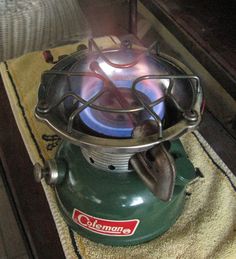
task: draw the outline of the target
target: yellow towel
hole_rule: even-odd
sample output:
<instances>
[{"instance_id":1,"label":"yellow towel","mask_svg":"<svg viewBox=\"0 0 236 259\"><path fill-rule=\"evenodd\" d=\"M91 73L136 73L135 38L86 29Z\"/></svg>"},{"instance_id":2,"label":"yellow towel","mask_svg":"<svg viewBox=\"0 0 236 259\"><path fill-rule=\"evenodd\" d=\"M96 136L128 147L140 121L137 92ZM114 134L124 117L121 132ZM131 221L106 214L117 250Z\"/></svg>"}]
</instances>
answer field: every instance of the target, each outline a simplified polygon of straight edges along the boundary
<instances>
[{"instance_id":1,"label":"yellow towel","mask_svg":"<svg viewBox=\"0 0 236 259\"><path fill-rule=\"evenodd\" d=\"M196 180L189 185L188 192L192 194L187 198L185 208L183 213L174 226L163 235L147 243L135 246L127 247L114 247L97 244L80 236L69 229L60 215L55 199L53 189L42 182L66 257L69 258L78 258L79 254L84 258L108 259L113 258L151 258L194 258L198 259L207 258L236 258L236 180L233 174L211 148L197 131L192 134L185 135L181 140L194 166L199 168L205 177L197 180ZM37 100L37 94L41 73L45 70L50 69L51 65L47 64L43 59L41 52L34 52L21 57L1 64L1 72L2 76L16 121L21 133L31 159L33 163L38 162L42 162L42 158L48 159L54 156L59 141L55 133L42 123L36 120L34 116L34 110ZM59 55L68 54L75 51L77 44L56 48L51 51L56 59ZM101 42L105 46L111 46L117 39L108 37L106 38L98 39L97 43Z\"/></svg>"}]
</instances>

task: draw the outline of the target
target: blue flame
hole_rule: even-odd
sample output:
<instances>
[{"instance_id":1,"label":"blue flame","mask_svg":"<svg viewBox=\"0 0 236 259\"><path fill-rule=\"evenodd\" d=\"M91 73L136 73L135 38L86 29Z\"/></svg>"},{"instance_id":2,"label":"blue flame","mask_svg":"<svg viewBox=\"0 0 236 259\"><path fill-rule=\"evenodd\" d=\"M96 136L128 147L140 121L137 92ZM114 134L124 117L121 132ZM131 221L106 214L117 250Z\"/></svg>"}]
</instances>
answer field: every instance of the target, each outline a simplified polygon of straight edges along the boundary
<instances>
[{"instance_id":1,"label":"blue flame","mask_svg":"<svg viewBox=\"0 0 236 259\"><path fill-rule=\"evenodd\" d=\"M124 121L122 125L116 121L112 121L111 123L106 121L102 121L101 118L97 118L93 108L88 107L80 113L80 117L83 122L91 129L98 133L108 136L122 138L127 138L131 137L133 129L132 125L130 125L129 120ZM163 91L160 86L156 83L147 80L139 83L136 88L139 91L145 95L149 101L152 102L160 98L164 95ZM80 93L82 98L88 100L98 93L102 89L103 85L102 81L96 81L96 83L93 83L87 88ZM128 80L118 80L114 82L118 89L131 89L132 85L132 81ZM157 105L153 107L153 111L162 119L163 119L165 111L165 106L163 101ZM141 119L140 123L146 120L155 120L152 116L146 112ZM106 114L105 112L99 112L101 113ZM127 113L125 116L127 117Z\"/></svg>"}]
</instances>

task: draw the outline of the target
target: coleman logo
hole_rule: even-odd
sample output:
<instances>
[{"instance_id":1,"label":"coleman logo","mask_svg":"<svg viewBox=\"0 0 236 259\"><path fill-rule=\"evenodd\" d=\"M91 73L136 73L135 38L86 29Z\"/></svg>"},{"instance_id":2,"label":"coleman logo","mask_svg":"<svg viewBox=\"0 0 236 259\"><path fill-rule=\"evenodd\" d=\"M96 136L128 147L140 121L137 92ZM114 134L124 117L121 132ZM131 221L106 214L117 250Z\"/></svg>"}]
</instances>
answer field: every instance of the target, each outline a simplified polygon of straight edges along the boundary
<instances>
[{"instance_id":1,"label":"coleman logo","mask_svg":"<svg viewBox=\"0 0 236 259\"><path fill-rule=\"evenodd\" d=\"M112 236L130 236L134 234L137 227L139 223L139 220L135 219L122 221L112 220L110 220L94 217L83 212L77 209L74 209L72 217L73 221L82 227L98 234Z\"/></svg>"}]
</instances>

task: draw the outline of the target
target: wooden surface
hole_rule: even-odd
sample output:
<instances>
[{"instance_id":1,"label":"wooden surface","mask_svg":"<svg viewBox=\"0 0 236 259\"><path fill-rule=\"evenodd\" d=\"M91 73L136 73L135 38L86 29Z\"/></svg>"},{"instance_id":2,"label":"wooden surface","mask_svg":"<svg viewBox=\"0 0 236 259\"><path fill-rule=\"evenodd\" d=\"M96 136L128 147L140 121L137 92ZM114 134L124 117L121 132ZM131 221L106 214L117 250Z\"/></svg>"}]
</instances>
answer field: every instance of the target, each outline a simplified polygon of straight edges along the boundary
<instances>
[{"instance_id":1,"label":"wooden surface","mask_svg":"<svg viewBox=\"0 0 236 259\"><path fill-rule=\"evenodd\" d=\"M220 122L215 119L214 115L209 112L206 110L203 116L203 120L201 124L200 123L199 131L202 135L207 141L213 149L226 164L232 172L236 175L236 161L235 157L236 149L236 140L224 127Z\"/></svg>"},{"instance_id":2,"label":"wooden surface","mask_svg":"<svg viewBox=\"0 0 236 259\"><path fill-rule=\"evenodd\" d=\"M29 255L35 258L64 258L64 255L53 219L43 190L41 185L35 182L33 176L33 166L30 160L14 119L3 85L2 80L0 80L0 156L3 166L5 172L4 176L13 202L15 213L17 217L20 228L25 240Z\"/></svg>"},{"instance_id":3,"label":"wooden surface","mask_svg":"<svg viewBox=\"0 0 236 259\"><path fill-rule=\"evenodd\" d=\"M3 171L1 164L0 165L0 259L7 258L28 259L27 253L22 236L21 235L13 212L10 203L6 190L2 177Z\"/></svg>"}]
</instances>

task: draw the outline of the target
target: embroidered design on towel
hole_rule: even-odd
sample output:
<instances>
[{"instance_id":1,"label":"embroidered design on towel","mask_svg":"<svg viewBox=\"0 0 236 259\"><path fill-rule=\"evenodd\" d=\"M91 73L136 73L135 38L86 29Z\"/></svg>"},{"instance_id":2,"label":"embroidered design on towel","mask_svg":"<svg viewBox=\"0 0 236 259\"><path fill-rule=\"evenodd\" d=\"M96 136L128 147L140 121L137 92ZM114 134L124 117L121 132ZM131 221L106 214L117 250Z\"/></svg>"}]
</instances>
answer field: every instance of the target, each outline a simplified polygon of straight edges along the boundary
<instances>
[{"instance_id":1,"label":"embroidered design on towel","mask_svg":"<svg viewBox=\"0 0 236 259\"><path fill-rule=\"evenodd\" d=\"M58 146L61 140L61 138L57 135L49 135L43 134L42 137L43 140L47 142L48 142L46 148L48 148L46 149L50 151L52 150Z\"/></svg>"}]
</instances>

